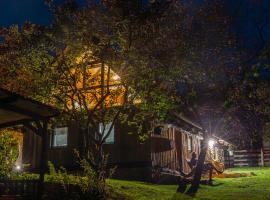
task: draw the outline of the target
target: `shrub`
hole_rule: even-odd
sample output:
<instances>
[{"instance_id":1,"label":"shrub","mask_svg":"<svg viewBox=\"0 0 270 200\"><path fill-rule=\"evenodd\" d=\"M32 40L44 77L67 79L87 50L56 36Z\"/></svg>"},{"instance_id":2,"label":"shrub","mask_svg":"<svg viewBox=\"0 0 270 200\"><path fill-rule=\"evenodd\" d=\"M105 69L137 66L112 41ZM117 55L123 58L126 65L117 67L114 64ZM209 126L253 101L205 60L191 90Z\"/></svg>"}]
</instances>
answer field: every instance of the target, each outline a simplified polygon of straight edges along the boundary
<instances>
[{"instance_id":1,"label":"shrub","mask_svg":"<svg viewBox=\"0 0 270 200\"><path fill-rule=\"evenodd\" d=\"M13 171L14 165L17 159L18 155L18 141L13 135L12 131L8 130L2 130L0 133L0 179L7 179L11 177Z\"/></svg>"}]
</instances>

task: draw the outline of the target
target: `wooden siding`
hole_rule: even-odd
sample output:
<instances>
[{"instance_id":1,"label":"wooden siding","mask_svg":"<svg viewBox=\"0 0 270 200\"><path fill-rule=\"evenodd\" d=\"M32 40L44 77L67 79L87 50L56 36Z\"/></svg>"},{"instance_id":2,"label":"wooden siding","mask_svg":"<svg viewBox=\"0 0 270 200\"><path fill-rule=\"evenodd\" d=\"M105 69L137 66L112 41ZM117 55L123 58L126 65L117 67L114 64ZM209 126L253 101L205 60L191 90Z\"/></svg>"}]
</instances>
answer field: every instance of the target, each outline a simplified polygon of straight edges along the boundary
<instances>
[{"instance_id":1,"label":"wooden siding","mask_svg":"<svg viewBox=\"0 0 270 200\"><path fill-rule=\"evenodd\" d=\"M151 155L152 167L155 167L168 168L172 170L177 170L179 165L178 161L176 148L175 145L175 129L173 128L169 128L160 135L151 134Z\"/></svg>"},{"instance_id":2,"label":"wooden siding","mask_svg":"<svg viewBox=\"0 0 270 200\"><path fill-rule=\"evenodd\" d=\"M191 153L196 152L199 156L200 148L200 137L199 137L184 130L168 124L161 135L153 135L143 143L139 142L135 129L126 125L117 122L115 125L115 140L113 144L104 144L104 151L109 154L108 164L112 167L118 166L114 177L126 179L148 180L151 175L151 170L156 167L167 168L171 170L180 170L186 173L190 172L190 168L187 163L191 157ZM68 146L66 147L52 148L48 145L48 160L52 162L57 167L62 166L70 170L74 169L78 169L78 167L74 153L74 149L81 151L83 147L83 141L78 126L74 123L68 124ZM37 169L39 160L40 144L40 138L31 132L26 132L24 140L23 161L31 164L31 169ZM188 137L190 137L192 141L192 149L188 151Z\"/></svg>"},{"instance_id":3,"label":"wooden siding","mask_svg":"<svg viewBox=\"0 0 270 200\"><path fill-rule=\"evenodd\" d=\"M150 167L151 165L150 144L150 140L148 140L143 143L139 142L136 134L134 129L119 123L115 123L115 142L112 144L104 144L104 149L105 153L109 154L109 158L108 163L111 166L124 167L129 168L133 166L136 167ZM75 149L81 151L83 147L83 142L82 135L79 131L78 125L77 127L75 123L70 123L68 126L68 145L64 147L52 147L48 143L48 160L52 162L56 167L62 166L68 169L74 169L78 168L77 161L74 152ZM40 153L40 149L41 141L40 137L30 131L25 131L23 141L23 154L22 159L24 164L30 164L30 170L35 170L39 168ZM47 136L51 139L51 133ZM130 134L131 131L134 134Z\"/></svg>"},{"instance_id":4,"label":"wooden siding","mask_svg":"<svg viewBox=\"0 0 270 200\"><path fill-rule=\"evenodd\" d=\"M68 169L76 169L78 166L74 151L75 150L81 151L82 145L82 136L80 132L78 127L75 122L72 122L67 125L68 129L68 134L67 141L68 145L63 147L52 147L51 143L50 145L49 143L48 150L48 161L50 161L57 167L63 166L64 167ZM52 130L51 133L49 137L51 142L52 138Z\"/></svg>"},{"instance_id":5,"label":"wooden siding","mask_svg":"<svg viewBox=\"0 0 270 200\"><path fill-rule=\"evenodd\" d=\"M182 136L181 141L182 145L181 149L181 153L178 157L181 159L181 163L180 170L185 173L189 173L191 170L188 164L188 162L191 158L192 151L193 153L194 151L197 155L197 158L200 152L200 138L196 135L190 133L181 129L178 129L177 132ZM191 137L192 139L192 150L188 150L188 137Z\"/></svg>"},{"instance_id":6,"label":"wooden siding","mask_svg":"<svg viewBox=\"0 0 270 200\"><path fill-rule=\"evenodd\" d=\"M24 130L23 133L23 148L22 159L22 163L26 165L31 171L39 168L40 157L41 151L40 146L41 148L41 137L36 134L30 131Z\"/></svg>"},{"instance_id":7,"label":"wooden siding","mask_svg":"<svg viewBox=\"0 0 270 200\"><path fill-rule=\"evenodd\" d=\"M161 135L156 135L152 134L151 139L151 150L152 148L151 154L152 166L155 167L167 168L171 170L180 170L186 173L190 172L190 168L187 162L191 157L191 153L196 152L199 156L200 148L200 140L198 136L178 128L174 126L167 126ZM189 152L188 147L188 137L192 138L192 148ZM166 138L167 142L164 141ZM156 139L159 138L159 140ZM159 148L156 147L159 146Z\"/></svg>"},{"instance_id":8,"label":"wooden siding","mask_svg":"<svg viewBox=\"0 0 270 200\"><path fill-rule=\"evenodd\" d=\"M224 150L224 160L225 168L230 168L234 166L234 158L232 154L231 156L228 150Z\"/></svg>"},{"instance_id":9,"label":"wooden siding","mask_svg":"<svg viewBox=\"0 0 270 200\"><path fill-rule=\"evenodd\" d=\"M105 144L104 147L104 151L109 154L109 164L118 166L119 167L124 167L129 168L133 166L136 167L145 167L150 166L151 159L150 150L150 142L151 141L147 140L144 142L140 142L136 133L136 130L129 126L125 124L117 123L115 125L115 140L114 144Z\"/></svg>"}]
</instances>

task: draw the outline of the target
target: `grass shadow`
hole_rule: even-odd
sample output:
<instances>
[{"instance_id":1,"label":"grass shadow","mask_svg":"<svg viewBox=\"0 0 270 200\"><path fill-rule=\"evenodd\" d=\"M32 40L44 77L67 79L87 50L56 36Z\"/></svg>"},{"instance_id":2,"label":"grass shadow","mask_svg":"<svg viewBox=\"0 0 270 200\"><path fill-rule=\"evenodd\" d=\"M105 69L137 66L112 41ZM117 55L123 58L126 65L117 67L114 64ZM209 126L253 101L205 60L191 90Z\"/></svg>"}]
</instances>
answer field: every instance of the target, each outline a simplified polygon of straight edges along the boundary
<instances>
[{"instance_id":1,"label":"grass shadow","mask_svg":"<svg viewBox=\"0 0 270 200\"><path fill-rule=\"evenodd\" d=\"M219 185L224 185L224 183L215 183L217 184L212 184L208 186L214 187L221 186Z\"/></svg>"}]
</instances>

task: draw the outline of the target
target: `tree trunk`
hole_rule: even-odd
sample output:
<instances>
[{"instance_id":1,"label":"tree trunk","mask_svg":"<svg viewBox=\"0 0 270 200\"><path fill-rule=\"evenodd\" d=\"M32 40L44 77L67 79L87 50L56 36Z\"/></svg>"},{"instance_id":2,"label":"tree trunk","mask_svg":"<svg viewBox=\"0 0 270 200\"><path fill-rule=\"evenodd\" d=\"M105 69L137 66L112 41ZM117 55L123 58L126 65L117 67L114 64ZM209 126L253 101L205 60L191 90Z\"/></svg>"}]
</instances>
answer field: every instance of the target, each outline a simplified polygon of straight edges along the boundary
<instances>
[{"instance_id":1,"label":"tree trunk","mask_svg":"<svg viewBox=\"0 0 270 200\"><path fill-rule=\"evenodd\" d=\"M192 196L195 195L199 188L199 186L203 170L205 160L208 147L208 137L207 133L204 132L204 139L203 139L201 151L199 156L195 172L194 177L192 183L190 187L186 193L187 194Z\"/></svg>"}]
</instances>

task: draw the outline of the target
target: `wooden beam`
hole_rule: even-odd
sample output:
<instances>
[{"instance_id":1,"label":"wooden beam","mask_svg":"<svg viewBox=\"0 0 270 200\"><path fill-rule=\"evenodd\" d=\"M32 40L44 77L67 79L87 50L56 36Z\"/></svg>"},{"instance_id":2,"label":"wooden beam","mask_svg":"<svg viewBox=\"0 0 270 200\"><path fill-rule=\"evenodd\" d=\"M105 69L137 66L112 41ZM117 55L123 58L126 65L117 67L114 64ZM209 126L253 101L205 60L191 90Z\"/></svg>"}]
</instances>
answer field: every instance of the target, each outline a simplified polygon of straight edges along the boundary
<instances>
[{"instance_id":1,"label":"wooden beam","mask_svg":"<svg viewBox=\"0 0 270 200\"><path fill-rule=\"evenodd\" d=\"M2 105L5 104L15 102L18 98L15 96L7 96L9 97L2 98L1 97L0 102Z\"/></svg>"},{"instance_id":2,"label":"wooden beam","mask_svg":"<svg viewBox=\"0 0 270 200\"><path fill-rule=\"evenodd\" d=\"M108 86L106 85L97 85L95 86L89 87L85 87L84 90L85 90L88 91L86 90L97 89L105 88ZM119 83L120 84L116 83L118 84L110 84L109 87L121 87L119 86L124 87L123 84Z\"/></svg>"},{"instance_id":3,"label":"wooden beam","mask_svg":"<svg viewBox=\"0 0 270 200\"><path fill-rule=\"evenodd\" d=\"M1 109L14 112L16 113L30 117L36 120L43 120L47 118L45 117L44 117L36 113L26 109L18 107L19 106L11 105L7 103L8 104L2 104L0 105L0 109Z\"/></svg>"},{"instance_id":4,"label":"wooden beam","mask_svg":"<svg viewBox=\"0 0 270 200\"><path fill-rule=\"evenodd\" d=\"M9 103L13 102L13 101L16 97L16 100L21 100L29 102L32 104L40 106L41 108L46 110L51 113L48 117L47 115L48 119L50 117L54 117L58 115L59 115L59 111L56 109L48 105L46 105L42 103L32 99L28 98L25 97L10 91L6 90L2 88L0 88L0 92L9 97L2 98L2 100L6 98L10 98L5 100L7 101L5 102ZM5 106L2 103L1 98L0 101L0 106Z\"/></svg>"},{"instance_id":5,"label":"wooden beam","mask_svg":"<svg viewBox=\"0 0 270 200\"><path fill-rule=\"evenodd\" d=\"M9 122L4 123L0 124L0 129L9 127L17 125L23 125L24 123L28 123L34 120L30 119L22 119L24 120L20 120Z\"/></svg>"}]
</instances>

